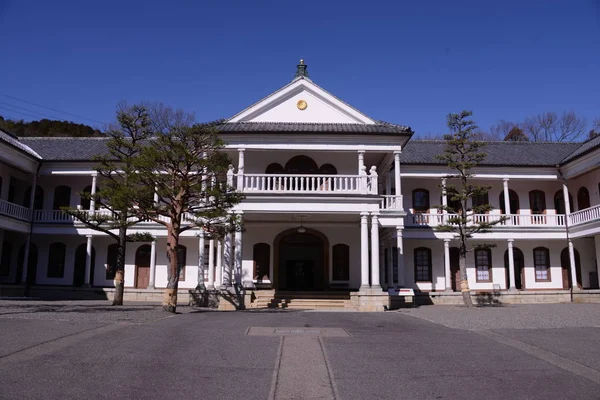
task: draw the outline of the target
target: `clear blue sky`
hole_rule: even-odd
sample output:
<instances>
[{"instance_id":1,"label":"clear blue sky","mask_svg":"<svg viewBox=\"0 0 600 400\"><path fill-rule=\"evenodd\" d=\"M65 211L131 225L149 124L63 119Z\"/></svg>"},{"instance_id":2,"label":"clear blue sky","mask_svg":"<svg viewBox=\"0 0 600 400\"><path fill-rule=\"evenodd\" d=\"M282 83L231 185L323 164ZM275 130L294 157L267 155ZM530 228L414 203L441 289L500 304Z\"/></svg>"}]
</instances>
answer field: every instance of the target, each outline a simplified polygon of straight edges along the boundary
<instances>
[{"instance_id":1,"label":"clear blue sky","mask_svg":"<svg viewBox=\"0 0 600 400\"><path fill-rule=\"evenodd\" d=\"M248 1L207 0L197 1L111 1L54 1L0 0L0 93L101 122L113 121L117 102L160 101L195 113L199 121L229 117L292 79L298 59L305 58L313 81L373 118L411 126L419 134L444 132L446 114L464 109L473 109L476 122L485 129L499 119L516 120L541 112L573 110L590 120L600 116L600 1L581 0L563 1L546 0L528 1L314 1L310 0ZM0 95L0 115L27 120L49 116L97 125L89 120L41 108Z\"/></svg>"}]
</instances>

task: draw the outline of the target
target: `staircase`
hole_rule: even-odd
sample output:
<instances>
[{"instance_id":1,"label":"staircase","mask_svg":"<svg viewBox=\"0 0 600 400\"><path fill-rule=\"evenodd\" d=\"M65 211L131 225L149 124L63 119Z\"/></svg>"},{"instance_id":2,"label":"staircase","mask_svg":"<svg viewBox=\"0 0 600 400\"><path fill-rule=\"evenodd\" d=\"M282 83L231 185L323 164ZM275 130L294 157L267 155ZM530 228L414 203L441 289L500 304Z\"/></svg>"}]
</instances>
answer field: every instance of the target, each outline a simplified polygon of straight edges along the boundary
<instances>
[{"instance_id":1,"label":"staircase","mask_svg":"<svg viewBox=\"0 0 600 400\"><path fill-rule=\"evenodd\" d=\"M303 310L327 310L350 311L355 309L350 300L350 293L346 291L311 292L291 291L260 290L255 292L255 298L250 305L250 308L290 309Z\"/></svg>"}]
</instances>

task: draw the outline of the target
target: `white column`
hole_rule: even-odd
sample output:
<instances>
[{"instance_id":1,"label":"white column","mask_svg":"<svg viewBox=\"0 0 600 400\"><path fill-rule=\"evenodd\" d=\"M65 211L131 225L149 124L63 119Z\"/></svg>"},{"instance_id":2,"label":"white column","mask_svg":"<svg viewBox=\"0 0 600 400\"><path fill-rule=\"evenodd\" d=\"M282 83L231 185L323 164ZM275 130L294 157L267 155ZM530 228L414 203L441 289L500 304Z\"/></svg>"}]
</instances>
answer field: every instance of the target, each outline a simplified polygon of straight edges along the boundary
<instances>
[{"instance_id":1,"label":"white column","mask_svg":"<svg viewBox=\"0 0 600 400\"><path fill-rule=\"evenodd\" d=\"M398 286L403 287L405 283L405 276L403 252L403 228L397 225L396 230L396 237L397 241L396 245L397 249L397 258L398 280Z\"/></svg>"},{"instance_id":2,"label":"white column","mask_svg":"<svg viewBox=\"0 0 600 400\"><path fill-rule=\"evenodd\" d=\"M364 162L364 156L365 152L364 150L360 150L356 153L358 153L358 174L360 175L362 170L365 169L366 169Z\"/></svg>"},{"instance_id":3,"label":"white column","mask_svg":"<svg viewBox=\"0 0 600 400\"><path fill-rule=\"evenodd\" d=\"M232 243L232 234L230 231L226 234L224 247L223 264L224 269L223 276L223 285L227 286L231 286L232 281L231 276L232 278L232 252L233 248Z\"/></svg>"},{"instance_id":4,"label":"white column","mask_svg":"<svg viewBox=\"0 0 600 400\"><path fill-rule=\"evenodd\" d=\"M148 289L154 289L155 287L156 265L156 239L154 239L151 243L150 265L150 269L149 274L150 274L149 279Z\"/></svg>"},{"instance_id":5,"label":"white column","mask_svg":"<svg viewBox=\"0 0 600 400\"><path fill-rule=\"evenodd\" d=\"M508 239L508 250L509 272L509 290L514 291L516 290L515 276L514 255L513 245L514 239Z\"/></svg>"},{"instance_id":6,"label":"white column","mask_svg":"<svg viewBox=\"0 0 600 400\"><path fill-rule=\"evenodd\" d=\"M241 229L237 229L235 233L234 238L234 271L235 283L241 284L242 276L242 256L243 258L242 249L243 244L242 239L242 233Z\"/></svg>"},{"instance_id":7,"label":"white column","mask_svg":"<svg viewBox=\"0 0 600 400\"><path fill-rule=\"evenodd\" d=\"M208 266L208 283L207 287L212 289L214 288L215 278L214 268L215 256L214 239L210 239L209 242Z\"/></svg>"},{"instance_id":8,"label":"white column","mask_svg":"<svg viewBox=\"0 0 600 400\"><path fill-rule=\"evenodd\" d=\"M204 230L201 230L199 234L199 238L198 245L199 243L198 256L198 262L197 287L204 287L204 279L205 257L205 235Z\"/></svg>"},{"instance_id":9,"label":"white column","mask_svg":"<svg viewBox=\"0 0 600 400\"><path fill-rule=\"evenodd\" d=\"M90 206L89 210L92 214L95 210L95 196L97 188L97 173L93 173L95 174L92 174L92 182L90 194L91 198L90 199Z\"/></svg>"},{"instance_id":10,"label":"white column","mask_svg":"<svg viewBox=\"0 0 600 400\"><path fill-rule=\"evenodd\" d=\"M372 213L371 224L371 288L376 289L380 289L379 263L380 263L379 256L379 228L378 213Z\"/></svg>"},{"instance_id":11,"label":"white column","mask_svg":"<svg viewBox=\"0 0 600 400\"><path fill-rule=\"evenodd\" d=\"M238 149L239 158L238 159L238 171L237 186L237 190L241 192L243 189L244 175L245 153L245 149Z\"/></svg>"},{"instance_id":12,"label":"white column","mask_svg":"<svg viewBox=\"0 0 600 400\"><path fill-rule=\"evenodd\" d=\"M388 242L387 251L388 249L387 259L387 263L389 267L388 270L388 276L387 280L388 288L392 288L395 286L394 281L394 276L393 271L394 273L393 256L393 247L390 242L389 244Z\"/></svg>"},{"instance_id":13,"label":"white column","mask_svg":"<svg viewBox=\"0 0 600 400\"><path fill-rule=\"evenodd\" d=\"M215 287L219 287L223 285L223 270L222 266L223 252L222 239L217 240L216 256L215 277Z\"/></svg>"},{"instance_id":14,"label":"white column","mask_svg":"<svg viewBox=\"0 0 600 400\"><path fill-rule=\"evenodd\" d=\"M503 191L505 207L505 211L506 215L510 215L513 211L516 212L516 210L511 210L510 203L510 198L508 184L509 179L504 177L503 182ZM510 217L505 223L509 225L512 224L512 220Z\"/></svg>"},{"instance_id":15,"label":"white column","mask_svg":"<svg viewBox=\"0 0 600 400\"><path fill-rule=\"evenodd\" d=\"M369 252L368 241L368 212L363 212L359 215L361 215L361 276L361 282L360 289L367 289L369 285L369 261L368 256Z\"/></svg>"},{"instance_id":16,"label":"white column","mask_svg":"<svg viewBox=\"0 0 600 400\"><path fill-rule=\"evenodd\" d=\"M22 281L26 283L27 279L29 257L31 242L31 231L27 236L25 246L23 262L22 275ZM33 224L34 216L34 203L35 195L37 184L37 174L34 174L32 182L32 189L30 194L30 198L29 209L31 214L30 223Z\"/></svg>"},{"instance_id":17,"label":"white column","mask_svg":"<svg viewBox=\"0 0 600 400\"><path fill-rule=\"evenodd\" d=\"M447 214L447 210L444 208L448 206L448 202L446 186L447 182L446 178L442 178L442 206L444 206L443 210L442 211L443 214ZM458 212L458 210L454 210L457 212Z\"/></svg>"},{"instance_id":18,"label":"white column","mask_svg":"<svg viewBox=\"0 0 600 400\"><path fill-rule=\"evenodd\" d=\"M394 169L395 177L394 175L395 181L395 195L400 197L402 193L401 188L400 167L400 158L401 152L399 151L395 151L394 154Z\"/></svg>"},{"instance_id":19,"label":"white column","mask_svg":"<svg viewBox=\"0 0 600 400\"><path fill-rule=\"evenodd\" d=\"M444 239L444 260L445 282L445 290L448 291L452 291L451 277L450 254L450 239Z\"/></svg>"},{"instance_id":20,"label":"white column","mask_svg":"<svg viewBox=\"0 0 600 400\"><path fill-rule=\"evenodd\" d=\"M569 195L568 188L566 184L566 183L563 182L562 189L563 187L563 194L565 209L565 218L568 218L568 216L570 213L571 209Z\"/></svg>"},{"instance_id":21,"label":"white column","mask_svg":"<svg viewBox=\"0 0 600 400\"><path fill-rule=\"evenodd\" d=\"M571 239L568 240L569 256L570 266L572 281L572 286L573 290L579 290L576 271L576 266L574 248L573 244Z\"/></svg>"},{"instance_id":22,"label":"white column","mask_svg":"<svg viewBox=\"0 0 600 400\"><path fill-rule=\"evenodd\" d=\"M92 235L87 235L86 252L85 275L84 280L84 284L85 286L89 286L91 281L91 273L92 251Z\"/></svg>"}]
</instances>

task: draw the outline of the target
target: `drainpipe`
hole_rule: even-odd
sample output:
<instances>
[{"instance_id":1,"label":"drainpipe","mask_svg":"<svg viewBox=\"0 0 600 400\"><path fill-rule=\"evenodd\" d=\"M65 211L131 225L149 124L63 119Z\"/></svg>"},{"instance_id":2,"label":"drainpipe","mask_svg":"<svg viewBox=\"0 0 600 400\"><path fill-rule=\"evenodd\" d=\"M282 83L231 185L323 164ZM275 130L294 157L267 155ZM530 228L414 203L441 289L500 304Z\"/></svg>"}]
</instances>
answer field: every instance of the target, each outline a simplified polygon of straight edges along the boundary
<instances>
[{"instance_id":1,"label":"drainpipe","mask_svg":"<svg viewBox=\"0 0 600 400\"><path fill-rule=\"evenodd\" d=\"M570 254L570 243L571 243L569 231L569 225L570 207L572 207L569 201L569 207L567 207L567 203L565 200L565 194L563 190L563 202L565 205L565 226L566 232L567 248ZM564 187L566 187L566 180L563 175L559 164L556 165L557 172ZM572 302L574 301L573 296L573 281L569 288L570 294L570 301ZM571 271L573 267L571 264L571 258L569 254L569 275L573 275ZM576 274L572 278L572 282L574 279L574 283L577 284L577 279ZM568 202L568 196L569 194L567 189L566 197Z\"/></svg>"},{"instance_id":2,"label":"drainpipe","mask_svg":"<svg viewBox=\"0 0 600 400\"><path fill-rule=\"evenodd\" d=\"M32 240L35 210L34 207L34 202L35 194L38 182L39 174L42 164L43 163L39 162L38 163L35 175L35 181L36 187L32 187L32 193L35 193L30 200L31 201L30 208L31 212L30 219L30 225L29 236L26 243L25 253L24 254L22 267L25 272L24 277L24 296L28 298L29 292L29 282L28 277L31 272L28 267L29 261L29 256L31 245Z\"/></svg>"}]
</instances>

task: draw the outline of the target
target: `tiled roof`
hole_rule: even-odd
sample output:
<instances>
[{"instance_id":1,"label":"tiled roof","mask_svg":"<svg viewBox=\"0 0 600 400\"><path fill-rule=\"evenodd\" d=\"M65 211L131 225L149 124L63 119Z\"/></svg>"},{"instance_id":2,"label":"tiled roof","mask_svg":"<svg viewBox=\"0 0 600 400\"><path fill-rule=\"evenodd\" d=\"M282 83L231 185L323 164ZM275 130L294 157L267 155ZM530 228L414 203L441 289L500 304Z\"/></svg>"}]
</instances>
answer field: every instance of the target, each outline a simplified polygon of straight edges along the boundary
<instances>
[{"instance_id":1,"label":"tiled roof","mask_svg":"<svg viewBox=\"0 0 600 400\"><path fill-rule=\"evenodd\" d=\"M524 142L488 142L483 149L488 155L480 165L533 166L555 166L572 153L582 144L578 143L546 143ZM436 155L443 153L445 148L445 140L413 140L408 143L403 150L401 156L401 162L405 164L444 164L444 161L436 160Z\"/></svg>"},{"instance_id":2,"label":"tiled roof","mask_svg":"<svg viewBox=\"0 0 600 400\"><path fill-rule=\"evenodd\" d=\"M383 122L379 122L375 124L332 123L304 123L260 122L234 122L230 123L223 123L217 127L218 131L225 133L248 132L263 132L267 133L282 132L305 133L335 133L358 134L369 133L410 135L412 132L410 127Z\"/></svg>"},{"instance_id":3,"label":"tiled roof","mask_svg":"<svg viewBox=\"0 0 600 400\"><path fill-rule=\"evenodd\" d=\"M106 143L109 138L103 137L87 137L83 138L63 137L24 137L19 140L34 149L40 155L43 160L62 161L82 161L91 160L96 156L108 154Z\"/></svg>"},{"instance_id":4,"label":"tiled roof","mask_svg":"<svg viewBox=\"0 0 600 400\"><path fill-rule=\"evenodd\" d=\"M12 146L40 160L40 155L33 150L16 137L1 129L0 130L0 141L7 143Z\"/></svg>"},{"instance_id":5,"label":"tiled roof","mask_svg":"<svg viewBox=\"0 0 600 400\"><path fill-rule=\"evenodd\" d=\"M600 148L600 135L590 139L583 143L576 149L570 154L562 160L561 164L563 164L574 159L595 149Z\"/></svg>"}]
</instances>

